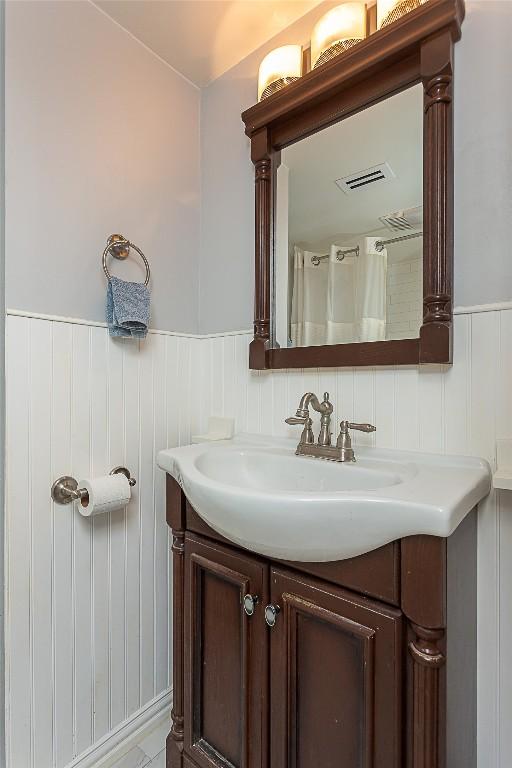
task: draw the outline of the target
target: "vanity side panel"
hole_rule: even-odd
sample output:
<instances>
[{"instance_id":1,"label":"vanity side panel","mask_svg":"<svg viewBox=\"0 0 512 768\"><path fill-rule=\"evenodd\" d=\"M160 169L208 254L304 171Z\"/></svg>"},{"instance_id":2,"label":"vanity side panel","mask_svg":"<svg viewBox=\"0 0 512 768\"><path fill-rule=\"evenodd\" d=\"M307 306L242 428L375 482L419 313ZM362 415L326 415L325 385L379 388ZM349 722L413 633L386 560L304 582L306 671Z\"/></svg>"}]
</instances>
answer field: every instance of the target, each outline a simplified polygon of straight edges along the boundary
<instances>
[{"instance_id":1,"label":"vanity side panel","mask_svg":"<svg viewBox=\"0 0 512 768\"><path fill-rule=\"evenodd\" d=\"M172 645L172 675L173 685L172 728L166 739L166 768L181 768L183 756L184 722L184 588L184 547L186 520L185 498L179 485L171 476L166 474L166 520L172 531L172 556L173 590L172 612L173 618Z\"/></svg>"},{"instance_id":2,"label":"vanity side panel","mask_svg":"<svg viewBox=\"0 0 512 768\"><path fill-rule=\"evenodd\" d=\"M401 609L408 619L407 634L406 679L406 768L452 768L446 761L446 556L447 548L446 539L427 535L409 536L401 540Z\"/></svg>"},{"instance_id":3,"label":"vanity side panel","mask_svg":"<svg viewBox=\"0 0 512 768\"><path fill-rule=\"evenodd\" d=\"M171 529L184 530L186 525L186 510L185 508L186 500L181 488L175 479L170 475L166 473L166 522Z\"/></svg>"},{"instance_id":4,"label":"vanity side panel","mask_svg":"<svg viewBox=\"0 0 512 768\"><path fill-rule=\"evenodd\" d=\"M401 608L411 622L427 629L437 629L446 627L446 540L438 537L425 535L407 537L401 540Z\"/></svg>"},{"instance_id":5,"label":"vanity side panel","mask_svg":"<svg viewBox=\"0 0 512 768\"><path fill-rule=\"evenodd\" d=\"M311 562L273 561L339 586L344 587L395 606L400 605L400 542L392 543L361 556L337 562L315 563ZM215 531L203 521L187 500L186 505L186 526L188 530L237 549L236 545L226 539Z\"/></svg>"},{"instance_id":6,"label":"vanity side panel","mask_svg":"<svg viewBox=\"0 0 512 768\"><path fill-rule=\"evenodd\" d=\"M477 509L470 513L447 541L447 614L448 618L447 639L447 756L446 763L449 768L476 768L477 764L477 543Z\"/></svg>"}]
</instances>

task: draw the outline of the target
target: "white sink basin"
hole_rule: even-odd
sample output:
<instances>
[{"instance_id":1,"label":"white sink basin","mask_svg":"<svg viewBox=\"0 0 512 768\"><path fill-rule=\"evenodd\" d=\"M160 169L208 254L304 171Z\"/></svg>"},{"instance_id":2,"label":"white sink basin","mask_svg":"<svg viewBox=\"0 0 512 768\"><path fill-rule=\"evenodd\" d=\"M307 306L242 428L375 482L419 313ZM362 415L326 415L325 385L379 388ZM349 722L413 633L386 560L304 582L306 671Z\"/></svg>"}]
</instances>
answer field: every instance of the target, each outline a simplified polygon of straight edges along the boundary
<instances>
[{"instance_id":1,"label":"white sink basin","mask_svg":"<svg viewBox=\"0 0 512 768\"><path fill-rule=\"evenodd\" d=\"M356 556L408 535L427 534L446 537L452 533L466 515L491 489L491 473L488 463L479 459L366 448L357 448L357 462L343 464L295 455L295 442L291 440L244 435L231 440L160 451L157 464L179 482L193 507L206 523L235 544L269 557L297 561L333 561Z\"/></svg>"},{"instance_id":2,"label":"white sink basin","mask_svg":"<svg viewBox=\"0 0 512 768\"><path fill-rule=\"evenodd\" d=\"M275 449L271 450L252 447L233 447L223 450L206 450L196 457L195 466L199 473L210 479L236 488L260 491L294 494L301 493L322 494L359 490L374 490L402 483L408 468L403 467L401 475L398 466L364 460L357 463L339 465L335 463L290 455L290 451Z\"/></svg>"}]
</instances>

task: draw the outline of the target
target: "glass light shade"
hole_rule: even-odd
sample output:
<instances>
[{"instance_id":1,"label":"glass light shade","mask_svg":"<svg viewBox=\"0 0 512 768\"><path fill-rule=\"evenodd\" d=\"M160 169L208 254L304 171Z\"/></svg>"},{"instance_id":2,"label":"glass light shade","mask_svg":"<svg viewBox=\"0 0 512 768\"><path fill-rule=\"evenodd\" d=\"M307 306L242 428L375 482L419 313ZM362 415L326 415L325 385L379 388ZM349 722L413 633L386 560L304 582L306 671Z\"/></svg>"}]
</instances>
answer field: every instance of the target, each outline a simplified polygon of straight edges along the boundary
<instances>
[{"instance_id":1,"label":"glass light shade","mask_svg":"<svg viewBox=\"0 0 512 768\"><path fill-rule=\"evenodd\" d=\"M377 28L380 29L397 20L426 2L428 0L377 0Z\"/></svg>"},{"instance_id":2,"label":"glass light shade","mask_svg":"<svg viewBox=\"0 0 512 768\"><path fill-rule=\"evenodd\" d=\"M272 50L262 61L259 68L258 85L258 101L260 101L286 85L300 78L302 71L302 47L299 45L288 45Z\"/></svg>"},{"instance_id":3,"label":"glass light shade","mask_svg":"<svg viewBox=\"0 0 512 768\"><path fill-rule=\"evenodd\" d=\"M347 2L332 9L321 18L314 27L311 40L311 61L312 67L319 66L343 51L351 47L365 38L366 32L366 5L362 2Z\"/></svg>"}]
</instances>

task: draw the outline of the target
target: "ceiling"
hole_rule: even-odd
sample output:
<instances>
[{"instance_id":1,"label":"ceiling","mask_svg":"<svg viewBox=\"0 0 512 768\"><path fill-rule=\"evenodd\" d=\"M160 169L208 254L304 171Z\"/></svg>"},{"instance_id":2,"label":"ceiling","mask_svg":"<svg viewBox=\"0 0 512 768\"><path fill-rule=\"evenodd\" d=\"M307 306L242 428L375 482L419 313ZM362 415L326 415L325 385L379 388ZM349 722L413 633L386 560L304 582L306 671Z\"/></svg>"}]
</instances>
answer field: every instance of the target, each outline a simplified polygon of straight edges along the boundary
<instances>
[{"instance_id":1,"label":"ceiling","mask_svg":"<svg viewBox=\"0 0 512 768\"><path fill-rule=\"evenodd\" d=\"M382 226L379 217L404 209L422 205L423 122L423 90L421 85L417 85L371 107L329 128L283 149L280 162L289 168L289 241L311 250L326 249L331 243L348 244L360 234L381 234ZM335 180L381 164L387 162L396 176L389 181L366 185L346 194L335 184Z\"/></svg>"},{"instance_id":2,"label":"ceiling","mask_svg":"<svg viewBox=\"0 0 512 768\"><path fill-rule=\"evenodd\" d=\"M218 77L317 5L322 0L94 0L95 4L173 67L196 85L202 87Z\"/></svg>"}]
</instances>

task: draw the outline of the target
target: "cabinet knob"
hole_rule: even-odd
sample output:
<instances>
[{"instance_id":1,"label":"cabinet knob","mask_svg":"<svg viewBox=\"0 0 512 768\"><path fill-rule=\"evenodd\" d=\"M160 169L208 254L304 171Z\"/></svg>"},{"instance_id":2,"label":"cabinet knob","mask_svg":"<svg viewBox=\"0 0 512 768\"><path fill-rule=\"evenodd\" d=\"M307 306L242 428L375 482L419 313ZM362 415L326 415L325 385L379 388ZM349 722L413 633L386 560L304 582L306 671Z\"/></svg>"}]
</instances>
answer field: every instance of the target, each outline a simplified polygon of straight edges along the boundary
<instances>
[{"instance_id":1,"label":"cabinet knob","mask_svg":"<svg viewBox=\"0 0 512 768\"><path fill-rule=\"evenodd\" d=\"M265 607L265 618L266 624L270 627L274 627L276 622L277 616L281 609L279 605L270 604Z\"/></svg>"},{"instance_id":2,"label":"cabinet knob","mask_svg":"<svg viewBox=\"0 0 512 768\"><path fill-rule=\"evenodd\" d=\"M246 594L243 600L243 607L245 612L247 616L253 616L255 609L255 607L259 599L256 595L254 596L250 594Z\"/></svg>"}]
</instances>

